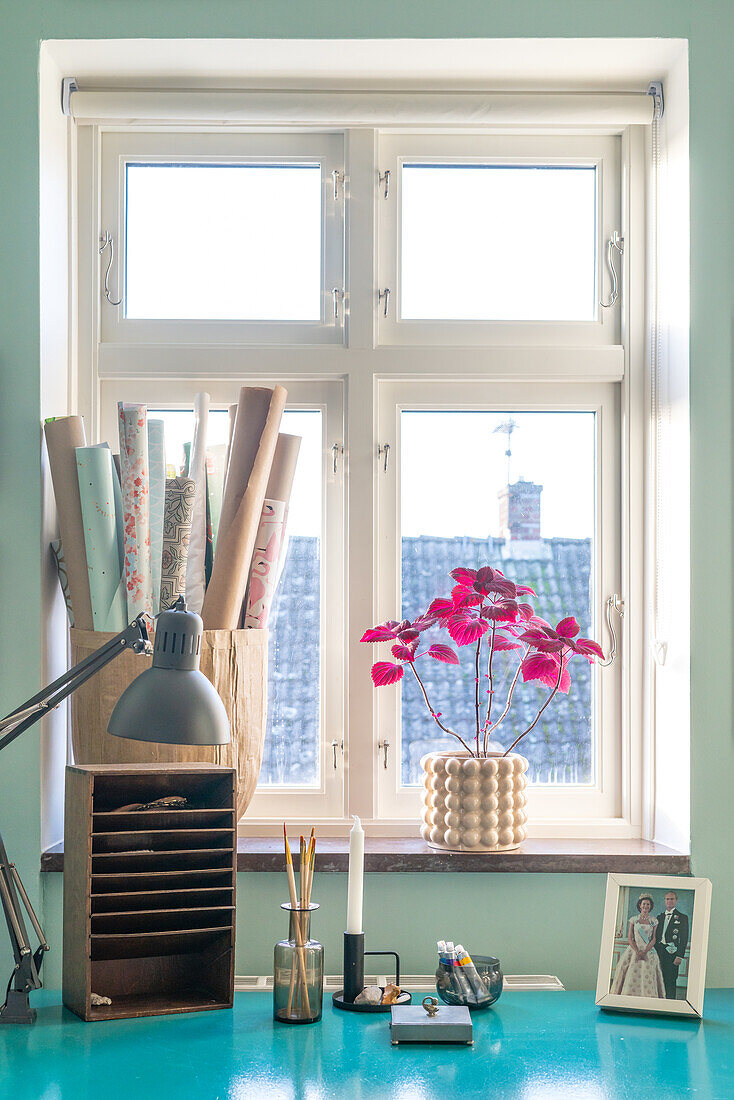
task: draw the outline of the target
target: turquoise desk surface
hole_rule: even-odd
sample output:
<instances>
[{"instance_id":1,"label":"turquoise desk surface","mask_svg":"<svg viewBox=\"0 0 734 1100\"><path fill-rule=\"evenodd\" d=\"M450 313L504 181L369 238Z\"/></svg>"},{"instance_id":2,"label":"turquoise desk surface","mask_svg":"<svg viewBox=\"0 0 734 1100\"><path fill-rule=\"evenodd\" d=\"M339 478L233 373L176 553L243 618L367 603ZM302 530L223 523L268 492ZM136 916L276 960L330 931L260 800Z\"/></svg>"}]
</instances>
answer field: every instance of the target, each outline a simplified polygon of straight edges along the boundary
<instances>
[{"instance_id":1,"label":"turquoise desk surface","mask_svg":"<svg viewBox=\"0 0 734 1100\"><path fill-rule=\"evenodd\" d=\"M326 1002L323 1021L311 1026L276 1025L271 1020L271 997L265 993L237 993L234 1010L87 1024L61 1008L58 992L41 991L32 997L38 1009L38 1023L28 1027L10 1025L0 1028L0 1097L5 1100L316 1100L335 1097L339 1100L433 1100L437 1098L518 1098L522 1100L618 1100L675 1100L689 1096L709 1100L734 1100L734 991L713 990L706 994L704 1022L600 1013L590 992L506 993L494 1009L475 1015L475 1046L391 1046L387 1017L341 1013Z\"/></svg>"}]
</instances>

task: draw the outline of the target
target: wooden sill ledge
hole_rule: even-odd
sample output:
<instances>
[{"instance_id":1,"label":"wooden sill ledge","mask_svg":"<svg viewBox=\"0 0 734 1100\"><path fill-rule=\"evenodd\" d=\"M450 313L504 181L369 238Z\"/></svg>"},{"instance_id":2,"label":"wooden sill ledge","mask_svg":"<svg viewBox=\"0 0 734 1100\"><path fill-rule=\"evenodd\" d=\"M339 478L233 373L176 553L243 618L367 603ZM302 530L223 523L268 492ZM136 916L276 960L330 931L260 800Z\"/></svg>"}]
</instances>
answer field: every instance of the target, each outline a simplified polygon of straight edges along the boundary
<instances>
[{"instance_id":1,"label":"wooden sill ledge","mask_svg":"<svg viewBox=\"0 0 734 1100\"><path fill-rule=\"evenodd\" d=\"M448 871L462 873L607 873L690 874L690 856L653 842L639 840L561 839L527 840L516 852L479 854L438 852L417 838L371 838L365 841L365 871L376 873L434 873ZM237 870L241 872L283 872L283 841L276 837L245 837L238 840ZM346 872L348 868L348 838L319 838L316 866L318 872ZM41 854L41 872L63 872L63 842Z\"/></svg>"}]
</instances>

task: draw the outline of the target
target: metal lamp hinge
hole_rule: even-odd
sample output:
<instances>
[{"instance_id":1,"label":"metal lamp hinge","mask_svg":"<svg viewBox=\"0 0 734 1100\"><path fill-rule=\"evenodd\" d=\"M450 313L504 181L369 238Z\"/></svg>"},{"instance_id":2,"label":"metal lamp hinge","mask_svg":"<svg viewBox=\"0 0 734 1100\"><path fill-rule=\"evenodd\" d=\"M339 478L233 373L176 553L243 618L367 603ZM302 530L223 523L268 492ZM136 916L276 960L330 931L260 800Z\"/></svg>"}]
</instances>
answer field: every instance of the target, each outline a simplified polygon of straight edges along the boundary
<instances>
[{"instance_id":1,"label":"metal lamp hinge","mask_svg":"<svg viewBox=\"0 0 734 1100\"><path fill-rule=\"evenodd\" d=\"M333 769L336 770L338 766L337 761L337 752L338 748L343 754L344 744L343 739L333 739L330 743L333 755L332 759L333 763Z\"/></svg>"}]
</instances>

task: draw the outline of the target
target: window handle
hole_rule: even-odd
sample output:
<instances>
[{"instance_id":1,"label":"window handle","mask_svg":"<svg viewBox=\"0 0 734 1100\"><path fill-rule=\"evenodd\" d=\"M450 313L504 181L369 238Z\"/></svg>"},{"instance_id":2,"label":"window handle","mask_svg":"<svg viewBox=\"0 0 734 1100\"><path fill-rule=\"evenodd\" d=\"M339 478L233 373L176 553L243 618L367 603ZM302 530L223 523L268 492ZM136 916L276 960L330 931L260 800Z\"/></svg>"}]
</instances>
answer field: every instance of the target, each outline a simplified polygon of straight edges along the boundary
<instances>
[{"instance_id":1,"label":"window handle","mask_svg":"<svg viewBox=\"0 0 734 1100\"><path fill-rule=\"evenodd\" d=\"M332 749L333 755L333 769L337 771L337 749L339 749L343 752L344 743L343 740L333 739L330 743Z\"/></svg>"},{"instance_id":2,"label":"window handle","mask_svg":"<svg viewBox=\"0 0 734 1100\"><path fill-rule=\"evenodd\" d=\"M383 471L387 474L390 449L390 444L388 443L382 445L378 444L377 452L378 460L384 455L384 460Z\"/></svg>"},{"instance_id":3,"label":"window handle","mask_svg":"<svg viewBox=\"0 0 734 1100\"><path fill-rule=\"evenodd\" d=\"M109 250L109 257L107 267L104 276L103 292L106 299L110 305L117 306L121 304L122 298L115 300L112 299L109 284L110 271L114 260L114 248L113 237L106 229L99 237L99 243L98 254L101 255L107 247Z\"/></svg>"},{"instance_id":4,"label":"window handle","mask_svg":"<svg viewBox=\"0 0 734 1100\"><path fill-rule=\"evenodd\" d=\"M387 170L383 173L379 173L378 169L378 185L383 186L383 198L387 200L389 196L391 172Z\"/></svg>"},{"instance_id":5,"label":"window handle","mask_svg":"<svg viewBox=\"0 0 734 1100\"><path fill-rule=\"evenodd\" d=\"M334 475L336 475L338 471L338 461L339 455L343 454L344 449L342 444L338 443L334 443L331 448L332 454L332 470Z\"/></svg>"},{"instance_id":6,"label":"window handle","mask_svg":"<svg viewBox=\"0 0 734 1100\"><path fill-rule=\"evenodd\" d=\"M378 304L384 300L383 316L386 317L388 316L389 303L391 291L390 288L385 288L384 290L378 291Z\"/></svg>"},{"instance_id":7,"label":"window handle","mask_svg":"<svg viewBox=\"0 0 734 1100\"><path fill-rule=\"evenodd\" d=\"M345 172L340 172L336 169L332 171L333 193L334 202L339 200L339 188L340 184L344 187L346 180Z\"/></svg>"},{"instance_id":8,"label":"window handle","mask_svg":"<svg viewBox=\"0 0 734 1100\"><path fill-rule=\"evenodd\" d=\"M618 639L612 619L612 611L615 611L621 620L624 615L625 607L624 600L616 593L608 596L605 607L605 611L607 626L611 639L611 644L608 656L604 659L597 662L601 667L608 667L612 665L617 657L618 645Z\"/></svg>"},{"instance_id":9,"label":"window handle","mask_svg":"<svg viewBox=\"0 0 734 1100\"><path fill-rule=\"evenodd\" d=\"M618 278L615 266L614 257L614 251L616 250L621 258L624 252L624 238L622 238L616 229L607 242L607 248L606 261L610 273L611 283L611 291L610 300L606 302L600 300L600 305L605 309L613 307L617 301L619 296L618 287Z\"/></svg>"},{"instance_id":10,"label":"window handle","mask_svg":"<svg viewBox=\"0 0 734 1100\"><path fill-rule=\"evenodd\" d=\"M332 290L333 308L334 321L338 322L340 318L339 304L344 298L344 290L335 286Z\"/></svg>"},{"instance_id":11,"label":"window handle","mask_svg":"<svg viewBox=\"0 0 734 1100\"><path fill-rule=\"evenodd\" d=\"M386 771L388 768L388 760L390 741L386 739L382 741L378 741L378 755L381 750L383 753L383 767Z\"/></svg>"}]
</instances>

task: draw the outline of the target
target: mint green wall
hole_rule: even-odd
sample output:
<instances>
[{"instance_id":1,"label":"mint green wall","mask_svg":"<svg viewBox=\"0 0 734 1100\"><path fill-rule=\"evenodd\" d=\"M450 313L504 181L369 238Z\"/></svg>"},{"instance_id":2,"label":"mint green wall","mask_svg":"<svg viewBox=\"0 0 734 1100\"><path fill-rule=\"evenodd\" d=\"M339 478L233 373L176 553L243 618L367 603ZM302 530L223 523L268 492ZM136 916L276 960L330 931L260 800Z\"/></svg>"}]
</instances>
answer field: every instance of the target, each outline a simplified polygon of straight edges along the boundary
<instances>
[{"instance_id":1,"label":"mint green wall","mask_svg":"<svg viewBox=\"0 0 734 1100\"><path fill-rule=\"evenodd\" d=\"M40 571L37 70L39 41L44 38L187 37L678 37L690 39L692 220L692 683L693 713L692 832L694 871L715 883L708 983L734 986L734 955L727 915L734 910L734 852L731 842L731 788L734 783L732 668L732 302L734 298L734 68L731 64L734 10L729 0L475 0L248 0L161 0L143 5L137 0L4 0L0 14L0 59L4 101L0 119L0 413L0 604L6 641L0 673L0 713L38 688ZM572 987L594 984L604 880L596 876L443 875L439 876L369 876L365 891L370 941L401 950L407 970L428 969L438 932L502 954L510 970L555 971ZM0 815L6 841L35 896L41 892L38 870L40 819L38 733L30 733L0 757ZM238 971L267 970L273 937L283 923L272 920L283 884L270 874L240 876ZM325 909L319 924L336 970L345 890L344 876L324 876L316 889ZM59 982L61 875L46 875L43 896L48 936L56 947L47 972L50 985Z\"/></svg>"}]
</instances>

